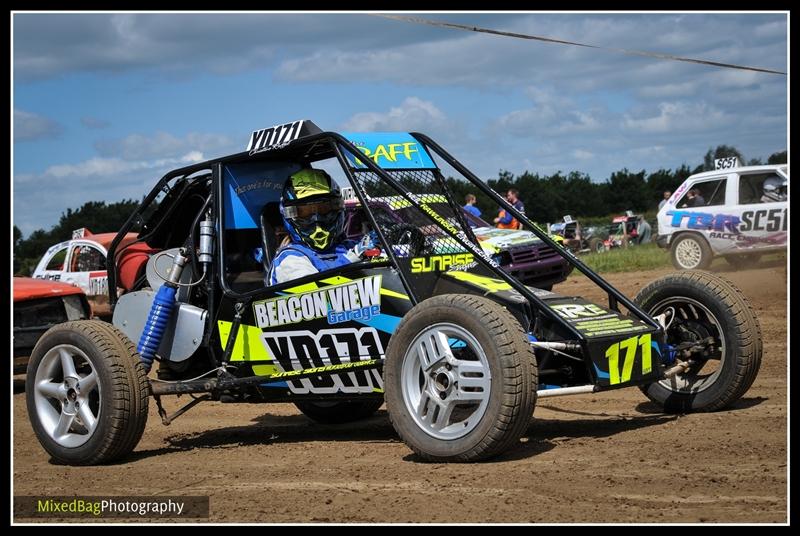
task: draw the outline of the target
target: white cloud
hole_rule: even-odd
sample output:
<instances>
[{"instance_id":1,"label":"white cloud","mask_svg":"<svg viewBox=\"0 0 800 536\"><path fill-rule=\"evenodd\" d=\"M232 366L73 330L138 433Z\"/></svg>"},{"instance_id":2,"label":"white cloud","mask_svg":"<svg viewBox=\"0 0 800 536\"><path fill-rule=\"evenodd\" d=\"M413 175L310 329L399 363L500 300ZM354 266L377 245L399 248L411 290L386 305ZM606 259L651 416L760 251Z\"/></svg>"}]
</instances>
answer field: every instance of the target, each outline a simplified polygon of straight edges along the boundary
<instances>
[{"instance_id":1,"label":"white cloud","mask_svg":"<svg viewBox=\"0 0 800 536\"><path fill-rule=\"evenodd\" d=\"M562 122L555 127L555 131L560 134L572 134L580 132L588 132L597 130L602 127L601 121L590 113L585 111L577 110L568 112L566 120ZM602 113L598 111L597 113Z\"/></svg>"},{"instance_id":2,"label":"white cloud","mask_svg":"<svg viewBox=\"0 0 800 536\"><path fill-rule=\"evenodd\" d=\"M683 97L694 95L697 91L698 82L694 81L687 81L676 83L666 83L642 86L636 90L637 94L642 97L656 99Z\"/></svg>"},{"instance_id":3,"label":"white cloud","mask_svg":"<svg viewBox=\"0 0 800 536\"><path fill-rule=\"evenodd\" d=\"M637 159L656 157L662 158L668 155L668 153L665 146L661 145L655 145L653 146L648 146L631 149L628 153ZM649 171L654 171L653 169L649 169Z\"/></svg>"},{"instance_id":4,"label":"white cloud","mask_svg":"<svg viewBox=\"0 0 800 536\"><path fill-rule=\"evenodd\" d=\"M597 107L585 110L579 109L577 103L553 90L540 87L528 87L524 93L534 102L534 107L519 110L515 110L501 116L494 122L493 129L521 137L532 137L545 133L550 136L555 135L563 135L594 131L602 128L606 121L608 115L607 111Z\"/></svg>"},{"instance_id":5,"label":"white cloud","mask_svg":"<svg viewBox=\"0 0 800 536\"><path fill-rule=\"evenodd\" d=\"M56 138L60 136L63 130L60 124L53 120L40 115L14 108L14 141L32 141L36 140Z\"/></svg>"},{"instance_id":6,"label":"white cloud","mask_svg":"<svg viewBox=\"0 0 800 536\"><path fill-rule=\"evenodd\" d=\"M126 14L24 13L13 15L14 35L14 68L17 79L50 78L64 73L87 72L123 72L141 69L172 78L197 76L204 73L227 74L260 69L274 63L278 50L284 57L342 45L352 50L378 50L404 43L420 41L418 28L357 14L213 13L149 13ZM451 35L436 32L425 40L444 40Z\"/></svg>"},{"instance_id":7,"label":"white cloud","mask_svg":"<svg viewBox=\"0 0 800 536\"><path fill-rule=\"evenodd\" d=\"M638 118L625 113L622 124L625 128L647 134L687 131L691 132L715 130L734 121L734 118L714 107L703 102L678 102L662 102L658 107L659 111L658 115Z\"/></svg>"},{"instance_id":8,"label":"white cloud","mask_svg":"<svg viewBox=\"0 0 800 536\"><path fill-rule=\"evenodd\" d=\"M529 86L524 89L524 94L539 106L545 106L549 108L558 107L570 106L573 104L571 100L556 91L551 86L550 88L543 86Z\"/></svg>"},{"instance_id":9,"label":"white cloud","mask_svg":"<svg viewBox=\"0 0 800 536\"><path fill-rule=\"evenodd\" d=\"M390 108L389 112L363 112L355 114L344 123L344 130L361 131L434 131L444 126L448 122L445 114L430 101L426 101L416 97L412 96L406 98L399 106Z\"/></svg>"},{"instance_id":10,"label":"white cloud","mask_svg":"<svg viewBox=\"0 0 800 536\"><path fill-rule=\"evenodd\" d=\"M546 108L528 108L530 109L517 110L510 112L500 117L496 122L498 128L512 134L519 135L531 135L533 128L539 128L544 124L553 121L555 117L553 110Z\"/></svg>"},{"instance_id":11,"label":"white cloud","mask_svg":"<svg viewBox=\"0 0 800 536\"><path fill-rule=\"evenodd\" d=\"M121 175L125 175L141 171L156 170L196 163L205 160L203 153L196 151L192 151L179 157L132 161L119 158L111 158L95 157L76 164L58 164L47 167L44 172L38 175L34 174L17 175L14 181L19 183L42 182L67 179L80 178L92 179L97 178L114 181Z\"/></svg>"},{"instance_id":12,"label":"white cloud","mask_svg":"<svg viewBox=\"0 0 800 536\"><path fill-rule=\"evenodd\" d=\"M102 201L115 202L124 199L140 199L167 171L207 160L200 151L191 151L176 157L134 161L112 158L95 157L73 164L60 164L49 166L41 174L23 173L14 175L14 223L27 235L39 228L48 228L58 222L58 215L70 208L74 209L89 201ZM41 192L49 192L46 196Z\"/></svg>"},{"instance_id":13,"label":"white cloud","mask_svg":"<svg viewBox=\"0 0 800 536\"><path fill-rule=\"evenodd\" d=\"M102 140L95 143L95 148L102 157L116 157L130 161L146 159L175 157L175 156L192 150L207 153L219 154L226 149L232 150L234 142L224 135L209 133L189 133L181 139L167 132L160 131L151 136L147 136L139 134L132 134L122 139Z\"/></svg>"},{"instance_id":14,"label":"white cloud","mask_svg":"<svg viewBox=\"0 0 800 536\"><path fill-rule=\"evenodd\" d=\"M435 42L424 40L435 30L419 29L419 41L369 48L353 47L347 38L337 40L335 46L319 47L305 55L297 54L280 62L277 72L281 78L292 81L371 81L376 80L419 85L445 85L477 87L507 87L539 81L573 90L609 87L623 88L649 84L654 80L673 80L677 77L700 76L715 69L692 64L625 54L608 50L584 48L465 32L450 31L446 39ZM786 65L786 24L782 17L774 15L718 15L686 14L678 24L675 16L640 14L623 15L520 14L495 25L485 16L472 16L477 26L577 41L616 49L639 50L774 68ZM761 23L778 25L776 33L752 34L750 27Z\"/></svg>"},{"instance_id":15,"label":"white cloud","mask_svg":"<svg viewBox=\"0 0 800 536\"><path fill-rule=\"evenodd\" d=\"M777 39L785 38L787 31L787 24L785 20L768 22L758 25L751 30L754 36L762 38L779 38Z\"/></svg>"}]
</instances>

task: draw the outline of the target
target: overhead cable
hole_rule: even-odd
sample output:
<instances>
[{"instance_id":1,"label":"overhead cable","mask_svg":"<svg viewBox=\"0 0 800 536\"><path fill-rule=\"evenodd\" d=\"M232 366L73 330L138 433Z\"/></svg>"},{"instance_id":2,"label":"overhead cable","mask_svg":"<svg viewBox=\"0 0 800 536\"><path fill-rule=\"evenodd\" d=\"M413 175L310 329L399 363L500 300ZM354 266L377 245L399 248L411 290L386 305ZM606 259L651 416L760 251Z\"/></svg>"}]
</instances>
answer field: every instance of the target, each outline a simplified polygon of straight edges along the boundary
<instances>
[{"instance_id":1,"label":"overhead cable","mask_svg":"<svg viewBox=\"0 0 800 536\"><path fill-rule=\"evenodd\" d=\"M760 72L774 74L787 75L786 72L762 68L691 58L653 52L601 46L542 36L503 31L453 23L395 14L370 14L376 16L406 22L467 31L531 40L610 51L626 54L707 65L718 67Z\"/></svg>"}]
</instances>

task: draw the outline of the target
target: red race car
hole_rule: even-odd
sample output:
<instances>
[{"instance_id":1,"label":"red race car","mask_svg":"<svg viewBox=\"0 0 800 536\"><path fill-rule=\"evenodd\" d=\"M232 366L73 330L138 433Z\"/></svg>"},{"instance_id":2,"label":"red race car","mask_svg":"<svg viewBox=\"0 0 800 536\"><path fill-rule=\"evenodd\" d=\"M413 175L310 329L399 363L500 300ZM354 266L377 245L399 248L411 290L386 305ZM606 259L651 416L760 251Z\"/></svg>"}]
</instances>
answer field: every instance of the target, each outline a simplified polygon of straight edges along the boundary
<instances>
[{"instance_id":1,"label":"red race car","mask_svg":"<svg viewBox=\"0 0 800 536\"><path fill-rule=\"evenodd\" d=\"M30 355L37 341L50 327L66 321L91 318L92 311L85 294L81 288L71 285L54 281L34 279L25 277L13 277L14 312L13 330L14 348L14 372L24 372Z\"/></svg>"}]
</instances>

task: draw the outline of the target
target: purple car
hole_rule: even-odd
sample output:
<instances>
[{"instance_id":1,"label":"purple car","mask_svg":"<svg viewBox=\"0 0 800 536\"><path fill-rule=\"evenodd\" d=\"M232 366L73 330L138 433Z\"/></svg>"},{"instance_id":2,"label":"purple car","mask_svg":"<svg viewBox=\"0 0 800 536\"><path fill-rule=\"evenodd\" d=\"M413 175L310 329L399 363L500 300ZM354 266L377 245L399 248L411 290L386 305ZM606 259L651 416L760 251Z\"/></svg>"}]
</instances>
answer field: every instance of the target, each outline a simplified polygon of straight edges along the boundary
<instances>
[{"instance_id":1,"label":"purple car","mask_svg":"<svg viewBox=\"0 0 800 536\"><path fill-rule=\"evenodd\" d=\"M463 215L471 227L483 250L493 258L507 272L518 278L522 283L544 290L551 290L554 284L564 281L572 270L573 266L557 252L538 238L531 231L521 230L498 229L471 213L463 210ZM345 202L347 213L346 228L346 236L351 239L359 239L367 230L365 225L366 219L357 200L351 199ZM398 225L413 220L408 211L408 204L401 198L388 197L381 203L386 210L379 211L378 214L390 214ZM437 204L445 204L446 200L442 196L441 200L432 200L427 203L436 211L440 210ZM449 207L441 207L445 214Z\"/></svg>"}]
</instances>

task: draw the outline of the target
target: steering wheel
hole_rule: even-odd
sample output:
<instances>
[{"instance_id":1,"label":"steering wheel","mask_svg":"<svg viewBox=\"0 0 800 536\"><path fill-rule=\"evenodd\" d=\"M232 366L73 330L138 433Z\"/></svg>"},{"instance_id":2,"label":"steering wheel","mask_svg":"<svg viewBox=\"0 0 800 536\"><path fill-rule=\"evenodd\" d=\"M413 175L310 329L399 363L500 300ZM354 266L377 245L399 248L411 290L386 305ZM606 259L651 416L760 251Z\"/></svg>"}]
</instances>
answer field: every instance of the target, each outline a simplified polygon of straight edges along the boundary
<instances>
[{"instance_id":1,"label":"steering wheel","mask_svg":"<svg viewBox=\"0 0 800 536\"><path fill-rule=\"evenodd\" d=\"M406 250L409 257L416 257L424 255L428 253L429 246L427 237L417 226L406 223L396 225L387 232L387 238L392 246L407 246L402 249Z\"/></svg>"}]
</instances>

